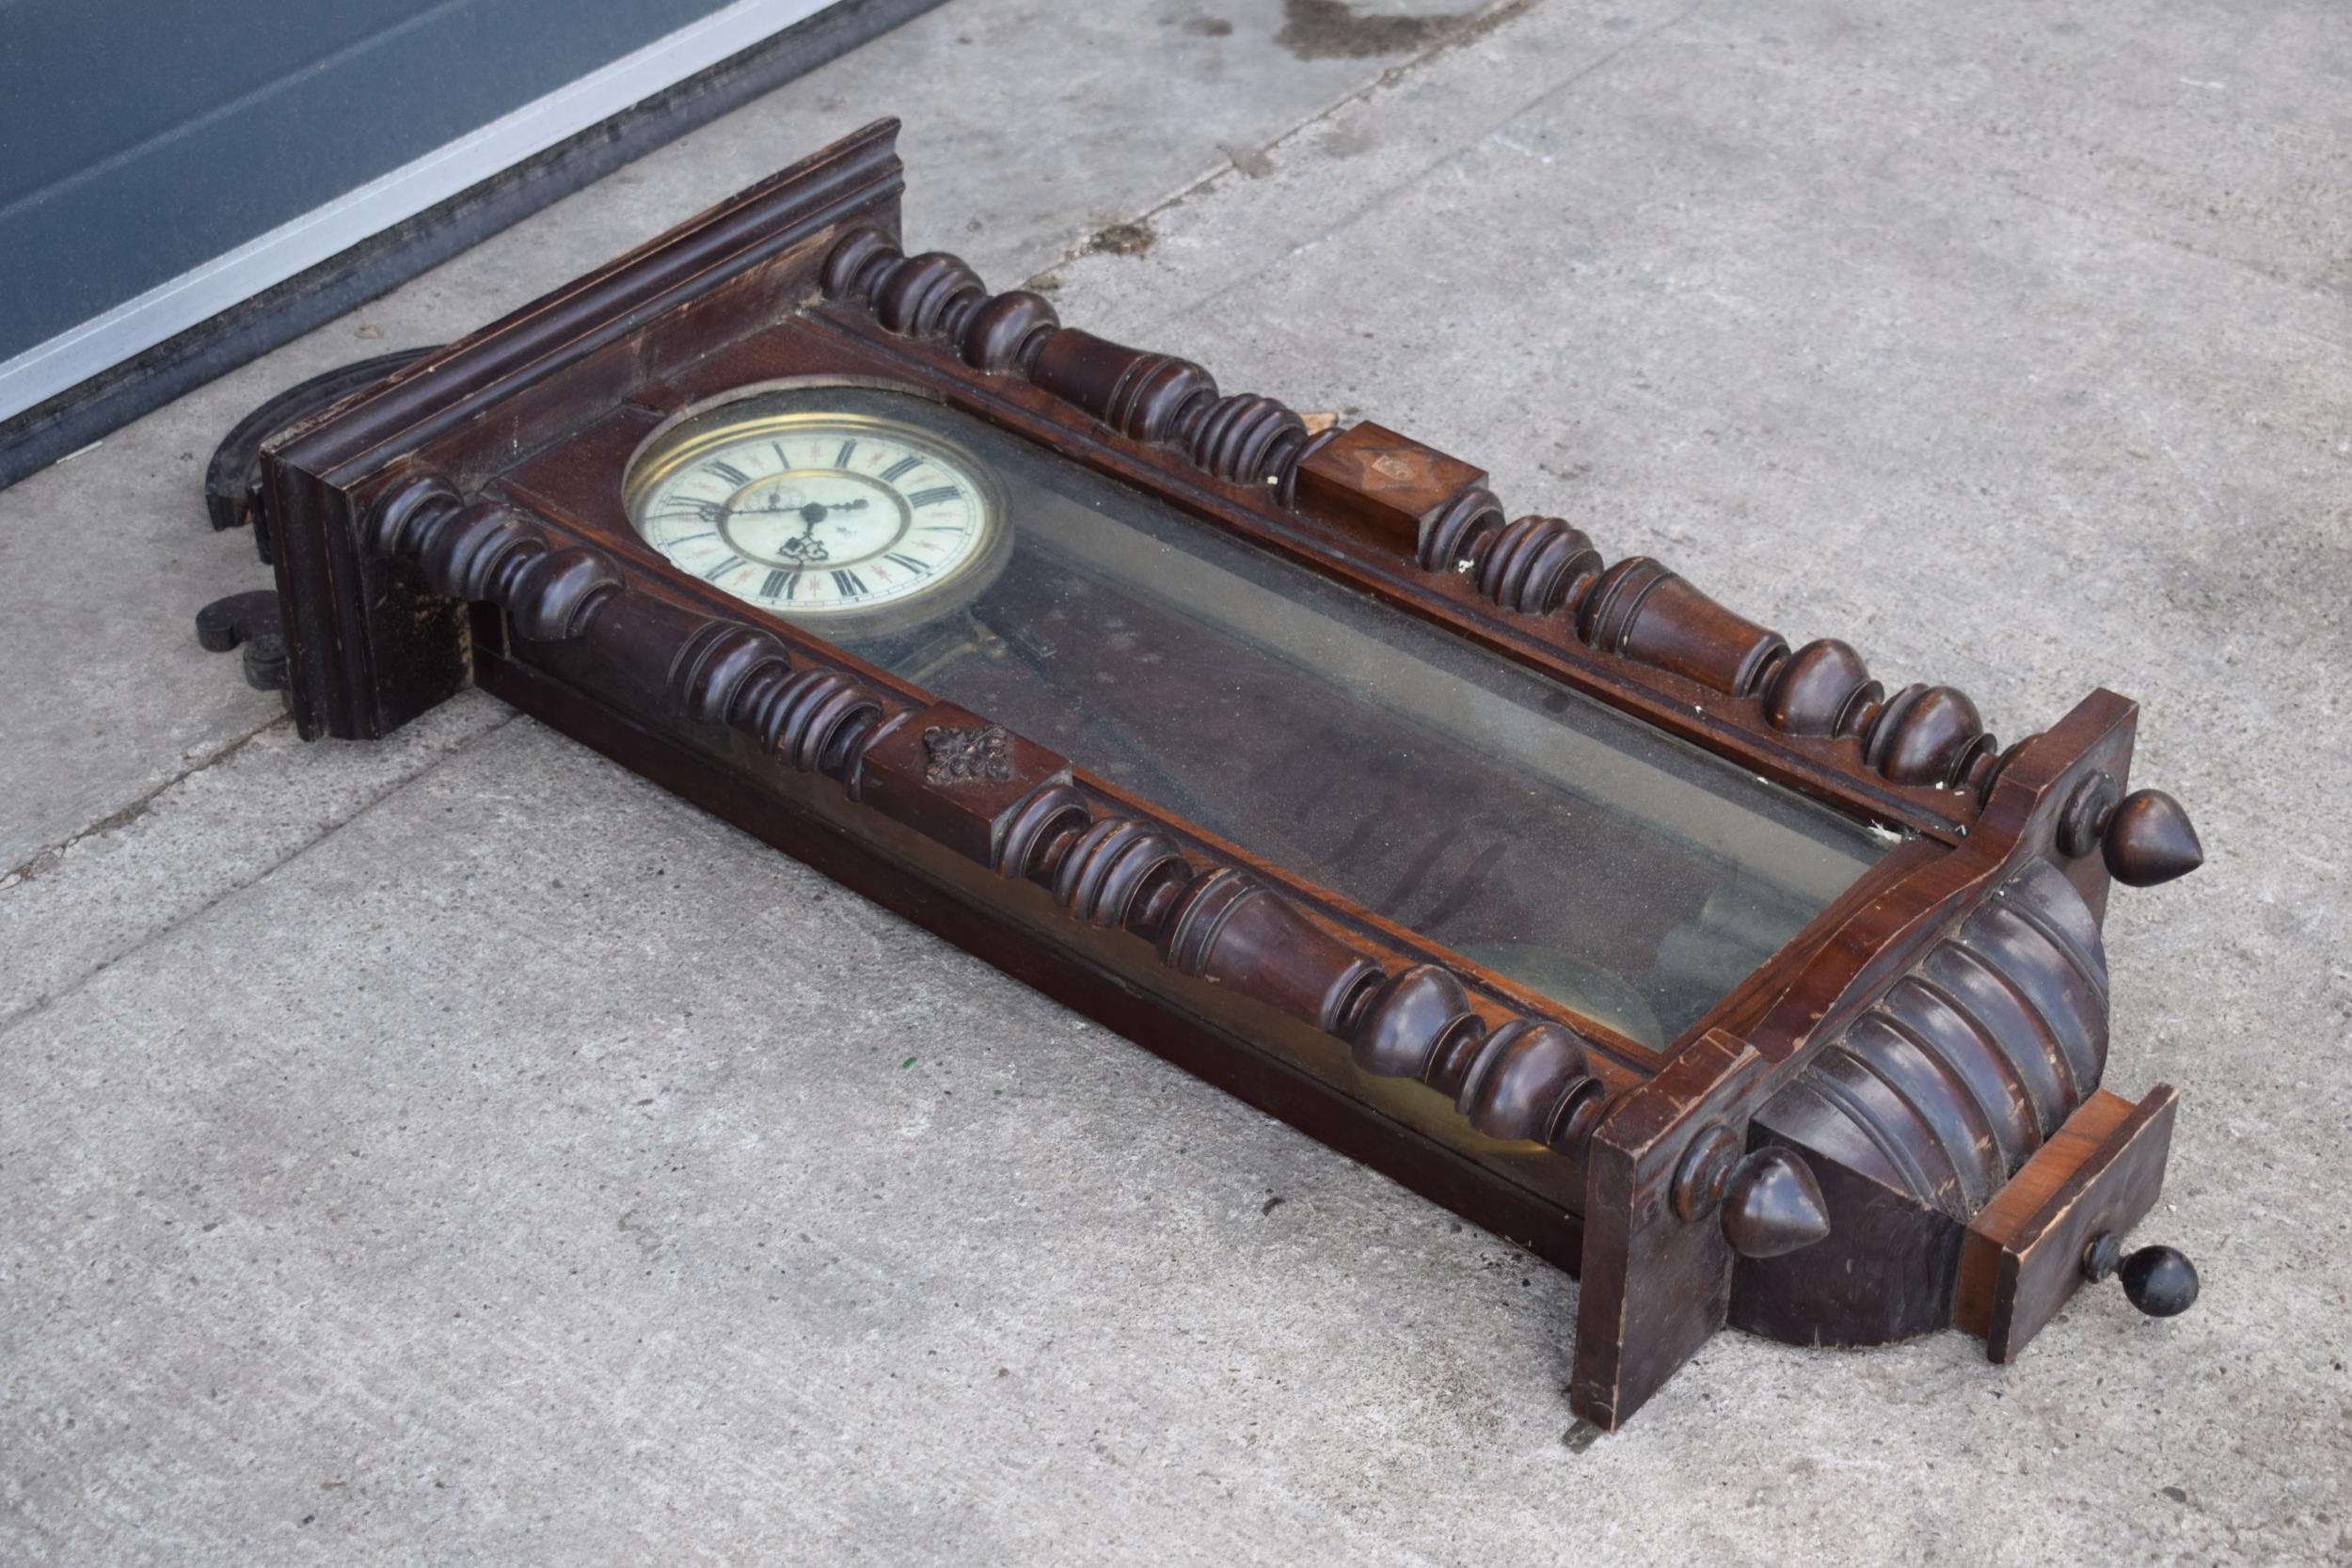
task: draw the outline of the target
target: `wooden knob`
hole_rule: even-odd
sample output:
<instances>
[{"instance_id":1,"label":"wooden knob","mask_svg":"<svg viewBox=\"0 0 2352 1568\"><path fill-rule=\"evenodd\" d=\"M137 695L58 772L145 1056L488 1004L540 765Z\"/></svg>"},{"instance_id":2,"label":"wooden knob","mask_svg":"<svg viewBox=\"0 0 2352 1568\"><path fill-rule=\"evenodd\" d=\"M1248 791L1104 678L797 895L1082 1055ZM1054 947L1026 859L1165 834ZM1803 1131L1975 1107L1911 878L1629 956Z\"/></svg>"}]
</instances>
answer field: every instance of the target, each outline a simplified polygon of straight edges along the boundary
<instances>
[{"instance_id":1,"label":"wooden knob","mask_svg":"<svg viewBox=\"0 0 2352 1568\"><path fill-rule=\"evenodd\" d=\"M2137 1250L2122 1259L2118 1271L2127 1298L2137 1310L2151 1317L2172 1317L2186 1311L2197 1300L2201 1284L2195 1267L2184 1254L2168 1246L2153 1245Z\"/></svg>"},{"instance_id":2,"label":"wooden knob","mask_svg":"<svg viewBox=\"0 0 2352 1568\"><path fill-rule=\"evenodd\" d=\"M2202 864L2202 848L2184 808L2171 797L2158 790L2140 790L2126 797L2107 817L2101 839L2105 863L2115 879L2132 887L2153 886L2186 874Z\"/></svg>"},{"instance_id":3,"label":"wooden knob","mask_svg":"<svg viewBox=\"0 0 2352 1568\"><path fill-rule=\"evenodd\" d=\"M1700 1133L1684 1153L1669 1193L1677 1214L1692 1221L1717 1212L1724 1239L1741 1256L1759 1259L1780 1256L1813 1244L1830 1234L1831 1225L1819 1181L1803 1159L1786 1148L1769 1147L1740 1157L1739 1134L1720 1124Z\"/></svg>"},{"instance_id":4,"label":"wooden knob","mask_svg":"<svg viewBox=\"0 0 2352 1568\"><path fill-rule=\"evenodd\" d=\"M1831 1228L1822 1192L1811 1169L1800 1157L1786 1148L1769 1148L1749 1155L1733 1171L1722 1201L1722 1227L1725 1240L1741 1256L1754 1259L1776 1257L1809 1246L1826 1238Z\"/></svg>"}]
</instances>

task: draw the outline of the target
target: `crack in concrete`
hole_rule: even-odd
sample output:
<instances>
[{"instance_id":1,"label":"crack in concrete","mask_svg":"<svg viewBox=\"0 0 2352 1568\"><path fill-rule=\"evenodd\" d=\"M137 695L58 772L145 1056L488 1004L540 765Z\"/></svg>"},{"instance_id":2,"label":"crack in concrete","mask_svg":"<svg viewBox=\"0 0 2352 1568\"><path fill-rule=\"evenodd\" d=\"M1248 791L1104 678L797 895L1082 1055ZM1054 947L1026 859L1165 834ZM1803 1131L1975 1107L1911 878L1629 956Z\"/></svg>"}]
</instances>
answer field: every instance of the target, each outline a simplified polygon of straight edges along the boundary
<instances>
[{"instance_id":1,"label":"crack in concrete","mask_svg":"<svg viewBox=\"0 0 2352 1568\"><path fill-rule=\"evenodd\" d=\"M1258 180L1273 172L1269 153L1343 110L1398 84L1408 75L1455 49L1485 37L1533 8L1538 0L1505 0L1464 17L1459 27L1438 33L1426 47L1255 148L1220 148L1226 161L1123 223L1115 224L1069 245L1056 261L1029 277L1020 287L1044 293L1059 286L1053 269L1099 250L1119 248L1097 244L1104 233L1132 229L1150 234L1152 220L1235 174ZM1125 254L1138 253L1146 246L1138 245Z\"/></svg>"},{"instance_id":2,"label":"crack in concrete","mask_svg":"<svg viewBox=\"0 0 2352 1568\"><path fill-rule=\"evenodd\" d=\"M351 811L245 879L220 888L196 907L138 937L120 951L110 955L58 990L38 997L0 1018L0 1038L5 1038L22 1024L77 994L104 974L199 918L230 898L264 881L420 781L426 778L524 717L519 711L509 715L416 768L390 781ZM191 775L288 720L280 717L215 754L215 758L187 770ZM143 799L149 802L163 792L161 787Z\"/></svg>"},{"instance_id":3,"label":"crack in concrete","mask_svg":"<svg viewBox=\"0 0 2352 1568\"><path fill-rule=\"evenodd\" d=\"M266 733L290 723L292 716L280 713L233 739L138 796L135 800L41 850L0 877L0 892L5 892L56 869L75 845L129 824L146 816L163 796L190 779L230 759Z\"/></svg>"},{"instance_id":4,"label":"crack in concrete","mask_svg":"<svg viewBox=\"0 0 2352 1568\"><path fill-rule=\"evenodd\" d=\"M1409 175L1392 182L1289 250L1286 260L1315 248L1359 219L1462 158L1531 112L1642 46L1677 28L1708 8L1713 0L1695 0L1691 6L1585 63ZM1388 83L1390 79L1424 63L1469 36L1459 35L1367 87L1297 126L1267 146L1277 148ZM1190 316L1221 298L1258 280L1255 276L1247 276L1187 301L1177 313ZM1222 179L1228 171L1222 170L1146 214L1146 221ZM1530 7L1534 0L1497 8L1496 26Z\"/></svg>"}]
</instances>

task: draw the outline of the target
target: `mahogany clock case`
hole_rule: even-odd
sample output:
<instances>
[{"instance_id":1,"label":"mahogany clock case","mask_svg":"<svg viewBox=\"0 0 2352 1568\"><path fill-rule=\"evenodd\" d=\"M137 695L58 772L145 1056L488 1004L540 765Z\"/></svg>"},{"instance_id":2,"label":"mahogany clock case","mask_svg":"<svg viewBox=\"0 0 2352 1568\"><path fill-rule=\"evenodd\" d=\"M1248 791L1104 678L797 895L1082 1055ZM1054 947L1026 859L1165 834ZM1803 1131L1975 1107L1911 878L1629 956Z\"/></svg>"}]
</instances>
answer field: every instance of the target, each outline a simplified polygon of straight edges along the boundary
<instances>
[{"instance_id":1,"label":"mahogany clock case","mask_svg":"<svg viewBox=\"0 0 2352 1568\"><path fill-rule=\"evenodd\" d=\"M2169 1248L2119 1249L2159 1190L2175 1100L2160 1085L2134 1104L2108 1092L2104 914L2112 881L2142 886L2193 869L2201 851L2177 803L2129 784L2135 707L2108 691L2005 749L1952 688L1883 689L1842 641L1790 646L1645 557L1612 563L1567 520L1505 513L1477 467L1374 423L1312 422L1265 396L1223 394L1200 366L1070 329L1036 293L992 293L959 261L901 249L895 121L841 141L588 276L292 423L262 446L255 490L277 586L289 700L303 736L378 737L472 682L1263 1108L1581 1275L1571 1406L1604 1429L1620 1424L1724 1323L1804 1343L1867 1345L1957 1324L2009 1360L2084 1282L2119 1270L2143 1310L2185 1307L2195 1273ZM748 442L756 413L775 455L722 463L703 491L666 469L674 515L719 524L720 546L629 504L681 429ZM849 455L866 429L939 454L946 481L908 495ZM976 518L977 546L916 547L925 516ZM829 578L855 538L880 574Z\"/></svg>"}]
</instances>

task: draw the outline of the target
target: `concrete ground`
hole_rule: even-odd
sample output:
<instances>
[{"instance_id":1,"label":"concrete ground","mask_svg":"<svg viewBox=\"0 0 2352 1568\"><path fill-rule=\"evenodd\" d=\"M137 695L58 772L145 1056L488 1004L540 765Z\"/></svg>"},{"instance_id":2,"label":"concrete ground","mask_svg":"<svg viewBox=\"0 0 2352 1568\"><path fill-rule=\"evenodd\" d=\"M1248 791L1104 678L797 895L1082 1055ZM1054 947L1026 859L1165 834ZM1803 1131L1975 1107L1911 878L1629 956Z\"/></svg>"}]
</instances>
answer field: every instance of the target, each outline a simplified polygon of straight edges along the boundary
<instances>
[{"instance_id":1,"label":"concrete ground","mask_svg":"<svg viewBox=\"0 0 2352 1568\"><path fill-rule=\"evenodd\" d=\"M2351 841L2342 806L2352 536L2352 17L2331 0L1979 6L1520 1L1471 18L1303 0L1104 0L1083 7L956 1L0 496L0 1562L87 1564L823 1562L2352 1562ZM2007 1371L1959 1335L1867 1354L1804 1353L1724 1334L1618 1436L1584 1443L1564 1406L1575 1285L484 698L462 698L383 744L307 746L189 632L198 605L261 580L245 538L206 532L198 488L210 445L268 391L336 361L469 329L879 113L905 116L911 238L962 253L999 287L1045 272L1067 321L1200 358L1228 386L1362 412L1491 466L1507 505L1569 515L1613 554L1652 552L1792 637L1847 636L1883 675L1958 683L2005 736L2046 724L2095 683L2143 701L2139 776L2192 806L2211 858L2193 879L2116 899L2114 1088L2184 1090L2168 1196L2145 1229L2198 1259L2206 1295L2185 1319L2140 1321L2112 1290L2080 1299ZM1083 250L1116 222L1147 226L1144 249Z\"/></svg>"}]
</instances>

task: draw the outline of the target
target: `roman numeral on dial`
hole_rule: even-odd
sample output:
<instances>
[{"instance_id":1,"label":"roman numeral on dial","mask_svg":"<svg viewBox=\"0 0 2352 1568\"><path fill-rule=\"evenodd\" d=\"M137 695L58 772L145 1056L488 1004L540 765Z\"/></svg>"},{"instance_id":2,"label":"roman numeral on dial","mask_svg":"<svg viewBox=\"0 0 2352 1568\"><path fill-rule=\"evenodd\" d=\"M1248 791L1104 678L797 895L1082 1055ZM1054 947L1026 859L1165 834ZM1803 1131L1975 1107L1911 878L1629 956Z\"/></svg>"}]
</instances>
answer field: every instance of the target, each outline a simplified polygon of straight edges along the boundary
<instances>
[{"instance_id":1,"label":"roman numeral on dial","mask_svg":"<svg viewBox=\"0 0 2352 1568\"><path fill-rule=\"evenodd\" d=\"M772 600L781 595L788 601L796 595L800 572L778 568L770 571L759 592L761 596Z\"/></svg>"},{"instance_id":2,"label":"roman numeral on dial","mask_svg":"<svg viewBox=\"0 0 2352 1568\"><path fill-rule=\"evenodd\" d=\"M846 469L850 467L852 455L857 445L857 440L853 437L843 441L836 453L834 467Z\"/></svg>"},{"instance_id":3,"label":"roman numeral on dial","mask_svg":"<svg viewBox=\"0 0 2352 1568\"><path fill-rule=\"evenodd\" d=\"M907 499L910 507L920 508L957 499L961 496L961 492L954 486L939 486L911 494Z\"/></svg>"},{"instance_id":4,"label":"roman numeral on dial","mask_svg":"<svg viewBox=\"0 0 2352 1568\"><path fill-rule=\"evenodd\" d=\"M703 574L706 580L713 582L736 569L748 563L742 556L731 553L723 562Z\"/></svg>"},{"instance_id":5,"label":"roman numeral on dial","mask_svg":"<svg viewBox=\"0 0 2352 1568\"><path fill-rule=\"evenodd\" d=\"M918 575L930 573L933 568L930 563L919 560L900 553L893 552L886 555L884 559L905 570Z\"/></svg>"},{"instance_id":6,"label":"roman numeral on dial","mask_svg":"<svg viewBox=\"0 0 2352 1568\"><path fill-rule=\"evenodd\" d=\"M843 599L864 596L867 587L854 571L847 569L835 569L831 575L838 594Z\"/></svg>"},{"instance_id":7,"label":"roman numeral on dial","mask_svg":"<svg viewBox=\"0 0 2352 1568\"><path fill-rule=\"evenodd\" d=\"M923 460L914 456L907 456L882 471L878 477L885 483L893 483L920 466Z\"/></svg>"},{"instance_id":8,"label":"roman numeral on dial","mask_svg":"<svg viewBox=\"0 0 2352 1568\"><path fill-rule=\"evenodd\" d=\"M723 461L714 460L707 465L707 469L730 484L739 487L749 483L750 476Z\"/></svg>"}]
</instances>

